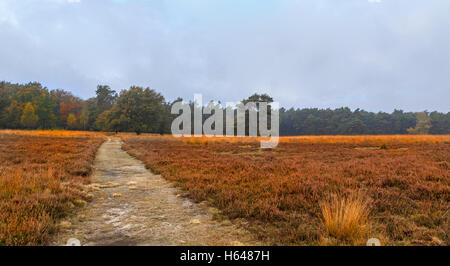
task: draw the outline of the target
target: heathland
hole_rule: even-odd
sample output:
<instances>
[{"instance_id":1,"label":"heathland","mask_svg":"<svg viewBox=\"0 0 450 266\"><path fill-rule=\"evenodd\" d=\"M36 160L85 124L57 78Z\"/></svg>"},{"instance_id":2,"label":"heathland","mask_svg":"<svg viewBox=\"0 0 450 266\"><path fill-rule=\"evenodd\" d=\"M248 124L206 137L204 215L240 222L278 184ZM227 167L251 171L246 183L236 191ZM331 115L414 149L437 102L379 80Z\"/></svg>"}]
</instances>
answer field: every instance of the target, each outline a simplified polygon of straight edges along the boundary
<instances>
[{"instance_id":1,"label":"heathland","mask_svg":"<svg viewBox=\"0 0 450 266\"><path fill-rule=\"evenodd\" d=\"M450 155L450 136L354 136L284 137L275 149L259 149L259 142L251 138L206 138L176 139L171 137L123 135L125 150L145 163L149 169L174 182L185 191L187 196L197 201L207 201L221 210L223 215L236 221L244 219L248 229L265 242L276 245L364 245L368 238L379 238L383 245L449 245Z\"/></svg>"},{"instance_id":2,"label":"heathland","mask_svg":"<svg viewBox=\"0 0 450 266\"><path fill-rule=\"evenodd\" d=\"M81 188L82 184L88 183L96 150L105 139L104 135L86 132L52 131L7 131L0 131L0 245L45 245L49 239L50 234L56 230L56 221L70 212L78 205L83 205L88 198Z\"/></svg>"},{"instance_id":3,"label":"heathland","mask_svg":"<svg viewBox=\"0 0 450 266\"><path fill-rule=\"evenodd\" d=\"M204 202L218 209L215 218L220 221L229 220L249 231L262 243L274 245L364 245L368 238L378 238L383 245L449 245L450 221L450 135L340 136L282 137L278 146L273 149L260 149L258 138L175 138L170 136L118 133L125 143L122 148L136 158L144 162L147 168L171 182L183 191L182 196L197 202ZM0 132L0 245L45 245L57 230L60 219L86 205L93 198L83 189L90 181L92 167L97 149L106 138L104 133L57 131L17 131L5 130Z\"/></svg>"}]
</instances>

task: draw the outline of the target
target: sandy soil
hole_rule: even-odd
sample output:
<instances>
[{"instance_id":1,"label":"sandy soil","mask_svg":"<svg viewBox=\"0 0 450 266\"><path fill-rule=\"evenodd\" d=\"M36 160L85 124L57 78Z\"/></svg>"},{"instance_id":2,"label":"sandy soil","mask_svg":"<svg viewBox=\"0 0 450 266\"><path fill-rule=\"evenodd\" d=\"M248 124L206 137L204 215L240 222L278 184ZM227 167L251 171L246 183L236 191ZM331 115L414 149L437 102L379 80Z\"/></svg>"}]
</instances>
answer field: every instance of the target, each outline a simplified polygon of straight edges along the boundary
<instances>
[{"instance_id":1,"label":"sandy soil","mask_svg":"<svg viewBox=\"0 0 450 266\"><path fill-rule=\"evenodd\" d=\"M81 244L90 246L101 245L243 245L260 245L250 234L239 226L227 220L213 219L213 215L220 216L220 212L204 203L197 204L181 196L181 192L168 181L146 169L142 162L132 157L120 148L122 144L120 138L113 137L102 145L99 150L94 164L94 172L92 176L92 183L85 188L93 199L70 217L59 224L59 230L51 244L56 245L65 245L69 239L74 238L80 240Z\"/></svg>"}]
</instances>

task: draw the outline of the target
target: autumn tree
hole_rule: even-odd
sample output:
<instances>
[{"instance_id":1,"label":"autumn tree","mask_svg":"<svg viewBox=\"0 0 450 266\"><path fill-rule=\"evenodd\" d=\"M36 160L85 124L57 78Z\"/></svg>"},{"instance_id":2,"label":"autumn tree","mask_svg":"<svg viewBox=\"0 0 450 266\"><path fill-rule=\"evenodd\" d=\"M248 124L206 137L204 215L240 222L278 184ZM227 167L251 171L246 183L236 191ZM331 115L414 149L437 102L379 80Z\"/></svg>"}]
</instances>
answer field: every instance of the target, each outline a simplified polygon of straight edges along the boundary
<instances>
[{"instance_id":1,"label":"autumn tree","mask_svg":"<svg viewBox=\"0 0 450 266\"><path fill-rule=\"evenodd\" d=\"M7 128L20 128L21 126L21 119L22 109L21 105L17 102L16 101L12 101L10 105L6 108L4 122Z\"/></svg>"},{"instance_id":2,"label":"autumn tree","mask_svg":"<svg viewBox=\"0 0 450 266\"><path fill-rule=\"evenodd\" d=\"M110 121L112 117L111 114L111 110L108 110L99 115L95 121L95 128L99 130L106 131L110 131L112 130L111 126L113 126ZM120 130L116 128L115 130ZM116 126L117 128L117 125Z\"/></svg>"},{"instance_id":3,"label":"autumn tree","mask_svg":"<svg viewBox=\"0 0 450 266\"><path fill-rule=\"evenodd\" d=\"M0 118L8 127L15 128L22 126L21 120L21 116L27 104L31 104L34 109L34 113L38 116L39 120L34 126L36 128L42 128L44 129L52 127L56 118L54 114L54 110L55 104L54 99L50 96L49 91L38 83L29 83L24 85L10 84L3 84L0 89L5 90L5 93L0 93L0 101L3 97L4 102L9 103L9 106L4 111Z\"/></svg>"},{"instance_id":4,"label":"autumn tree","mask_svg":"<svg viewBox=\"0 0 450 266\"><path fill-rule=\"evenodd\" d=\"M76 117L73 113L70 113L67 118L67 125L69 129L77 129L78 127L78 121Z\"/></svg>"},{"instance_id":5,"label":"autumn tree","mask_svg":"<svg viewBox=\"0 0 450 266\"><path fill-rule=\"evenodd\" d=\"M416 114L416 118L417 120L416 125L414 128L410 128L406 131L411 134L428 134L431 127L431 118L432 117L428 116L427 112L420 112Z\"/></svg>"},{"instance_id":6,"label":"autumn tree","mask_svg":"<svg viewBox=\"0 0 450 266\"><path fill-rule=\"evenodd\" d=\"M39 119L39 118L35 113L35 109L31 103L27 103L23 111L21 118L21 123L24 128L30 129L35 127Z\"/></svg>"},{"instance_id":7,"label":"autumn tree","mask_svg":"<svg viewBox=\"0 0 450 266\"><path fill-rule=\"evenodd\" d=\"M83 108L80 117L80 125L81 129L86 130L88 129L89 117L89 113L87 108Z\"/></svg>"},{"instance_id":8,"label":"autumn tree","mask_svg":"<svg viewBox=\"0 0 450 266\"><path fill-rule=\"evenodd\" d=\"M56 99L56 105L57 107L55 111L57 118L58 116L57 122L57 126L63 128L67 127L67 121L68 117L72 112L78 119L81 114L82 108L82 102L84 101L68 92L63 90L56 90L51 92L52 96Z\"/></svg>"}]
</instances>

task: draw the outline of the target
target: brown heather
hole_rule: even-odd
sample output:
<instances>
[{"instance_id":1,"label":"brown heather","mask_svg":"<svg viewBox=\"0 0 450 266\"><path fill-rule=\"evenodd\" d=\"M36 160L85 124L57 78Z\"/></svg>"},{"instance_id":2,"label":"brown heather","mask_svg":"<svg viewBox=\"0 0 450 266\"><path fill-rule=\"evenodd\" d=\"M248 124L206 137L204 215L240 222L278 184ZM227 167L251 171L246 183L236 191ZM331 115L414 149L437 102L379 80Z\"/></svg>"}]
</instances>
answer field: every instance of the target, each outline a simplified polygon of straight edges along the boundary
<instances>
[{"instance_id":1,"label":"brown heather","mask_svg":"<svg viewBox=\"0 0 450 266\"><path fill-rule=\"evenodd\" d=\"M73 206L72 202L84 197L80 185L89 182L89 175L91 171L91 167L97 148L104 140L103 136L90 133L58 131L6 131L0 131L0 245L42 245L47 243L49 235L56 229L55 224L57 220L67 214Z\"/></svg>"},{"instance_id":2,"label":"brown heather","mask_svg":"<svg viewBox=\"0 0 450 266\"><path fill-rule=\"evenodd\" d=\"M223 214L246 226L262 240L274 245L335 245L364 244L368 237L378 237L384 245L449 245L450 155L450 136L332 136L310 137L283 137L277 149L259 150L259 142L250 138L239 139L213 138L187 138L177 139L167 136L162 137L146 135L138 137L123 133L125 143L124 148L132 155L145 162L149 169L178 184L195 201L207 201L222 210Z\"/></svg>"}]
</instances>

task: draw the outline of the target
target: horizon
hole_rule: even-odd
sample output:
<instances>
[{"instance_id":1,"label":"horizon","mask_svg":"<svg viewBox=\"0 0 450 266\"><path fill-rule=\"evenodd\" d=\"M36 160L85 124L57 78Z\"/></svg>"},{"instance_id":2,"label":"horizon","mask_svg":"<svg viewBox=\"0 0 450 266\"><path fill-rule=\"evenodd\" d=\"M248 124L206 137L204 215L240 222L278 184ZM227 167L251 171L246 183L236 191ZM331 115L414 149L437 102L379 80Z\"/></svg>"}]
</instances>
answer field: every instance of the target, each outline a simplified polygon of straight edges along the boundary
<instances>
[{"instance_id":1,"label":"horizon","mask_svg":"<svg viewBox=\"0 0 450 266\"><path fill-rule=\"evenodd\" d=\"M189 99L196 93L202 93L205 99L220 100L224 102L241 100L256 92L269 94L286 108L306 108L333 109L348 106L352 111L358 108L372 112L391 112L398 109L408 112L432 111L449 112L450 86L450 54L448 47L450 40L450 19L445 12L450 6L450 2L435 0L426 3L415 1L352 0L338 3L329 0L296 2L292 1L210 1L198 0L187 3L178 0L172 1L102 0L96 1L70 0L10 1L0 1L0 33L4 37L0 47L0 80L23 84L35 79L49 89L64 89L83 99L93 97L97 84L109 84L116 92L134 85L149 87L161 93L167 100L172 101L179 97Z\"/></svg>"}]
</instances>

